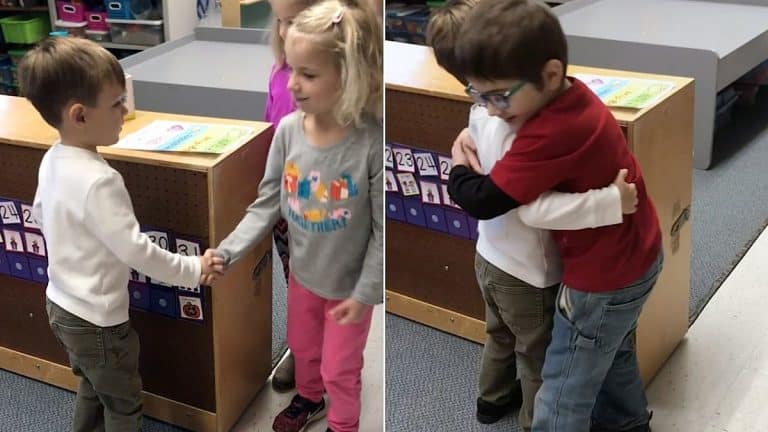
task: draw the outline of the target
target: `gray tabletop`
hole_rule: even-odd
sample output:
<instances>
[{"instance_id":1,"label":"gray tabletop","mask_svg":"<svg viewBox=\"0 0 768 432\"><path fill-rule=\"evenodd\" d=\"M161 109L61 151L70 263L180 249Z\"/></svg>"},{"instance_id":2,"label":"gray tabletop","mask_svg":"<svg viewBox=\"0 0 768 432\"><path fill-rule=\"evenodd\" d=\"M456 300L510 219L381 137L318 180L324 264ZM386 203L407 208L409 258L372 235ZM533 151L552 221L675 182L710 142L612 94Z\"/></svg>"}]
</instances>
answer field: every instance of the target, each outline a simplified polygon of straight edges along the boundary
<instances>
[{"instance_id":1,"label":"gray tabletop","mask_svg":"<svg viewBox=\"0 0 768 432\"><path fill-rule=\"evenodd\" d=\"M565 32L570 35L671 46L712 50L721 58L735 51L768 30L768 8L754 5L730 4L702 1L664 0L602 0L558 14ZM571 2L565 6L572 6Z\"/></svg>"}]
</instances>

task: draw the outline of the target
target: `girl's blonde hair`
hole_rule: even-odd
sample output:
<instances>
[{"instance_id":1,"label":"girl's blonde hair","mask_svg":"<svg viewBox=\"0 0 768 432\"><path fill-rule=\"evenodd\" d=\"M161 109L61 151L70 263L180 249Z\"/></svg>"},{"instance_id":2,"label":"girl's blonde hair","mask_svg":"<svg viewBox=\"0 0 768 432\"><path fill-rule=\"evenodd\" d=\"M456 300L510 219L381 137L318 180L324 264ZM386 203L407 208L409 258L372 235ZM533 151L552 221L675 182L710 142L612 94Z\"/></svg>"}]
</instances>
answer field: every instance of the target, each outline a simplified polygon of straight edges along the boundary
<instances>
[{"instance_id":1,"label":"girl's blonde hair","mask_svg":"<svg viewBox=\"0 0 768 432\"><path fill-rule=\"evenodd\" d=\"M272 12L272 23L270 39L271 46L276 63L282 66L285 61L285 50L284 48L285 42L279 33L279 26L278 17ZM304 6L304 8L308 7L316 3L319 0L271 0L274 1L283 1Z\"/></svg>"},{"instance_id":2,"label":"girl's blonde hair","mask_svg":"<svg viewBox=\"0 0 768 432\"><path fill-rule=\"evenodd\" d=\"M325 0L306 9L295 18L288 32L311 36L317 47L331 55L341 74L341 93L340 98L334 110L334 115L339 124L361 126L365 114L382 118L383 82L383 40L380 22L371 7L369 0Z\"/></svg>"}]
</instances>

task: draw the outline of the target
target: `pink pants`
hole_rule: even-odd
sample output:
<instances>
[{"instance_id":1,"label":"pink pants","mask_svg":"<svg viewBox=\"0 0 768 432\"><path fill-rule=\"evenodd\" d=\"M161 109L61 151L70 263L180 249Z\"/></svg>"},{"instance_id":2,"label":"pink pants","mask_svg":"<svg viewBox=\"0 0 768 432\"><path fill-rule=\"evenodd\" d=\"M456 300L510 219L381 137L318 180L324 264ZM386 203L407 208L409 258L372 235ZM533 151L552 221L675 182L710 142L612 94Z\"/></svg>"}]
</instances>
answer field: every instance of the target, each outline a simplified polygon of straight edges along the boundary
<instances>
[{"instance_id":1,"label":"pink pants","mask_svg":"<svg viewBox=\"0 0 768 432\"><path fill-rule=\"evenodd\" d=\"M328 426L335 432L358 432L361 407L360 397L361 391L361 372L363 365L363 353L371 323L372 307L368 310L360 322L341 326L328 316L328 312L342 301L324 299L314 294L299 284L291 274L288 285L287 341L295 360L295 377L297 391L301 396L316 402L327 392L329 401Z\"/></svg>"}]
</instances>

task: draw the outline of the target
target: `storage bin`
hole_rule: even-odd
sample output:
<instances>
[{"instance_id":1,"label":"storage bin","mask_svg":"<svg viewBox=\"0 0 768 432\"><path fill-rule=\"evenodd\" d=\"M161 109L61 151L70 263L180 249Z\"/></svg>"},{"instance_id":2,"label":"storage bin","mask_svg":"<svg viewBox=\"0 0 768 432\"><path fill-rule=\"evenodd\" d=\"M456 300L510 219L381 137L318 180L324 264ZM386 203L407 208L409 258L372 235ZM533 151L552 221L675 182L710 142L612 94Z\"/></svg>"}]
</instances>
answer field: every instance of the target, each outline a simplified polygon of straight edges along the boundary
<instances>
[{"instance_id":1,"label":"storage bin","mask_svg":"<svg viewBox=\"0 0 768 432\"><path fill-rule=\"evenodd\" d=\"M85 15L84 6L80 3L76 3L61 1L56 1L57 14L58 20L62 21L71 22L75 22L79 23L85 21Z\"/></svg>"},{"instance_id":2,"label":"storage bin","mask_svg":"<svg viewBox=\"0 0 768 432\"><path fill-rule=\"evenodd\" d=\"M90 30L86 30L87 37L92 40L98 42L107 42L111 41L111 36L109 31Z\"/></svg>"},{"instance_id":3,"label":"storage bin","mask_svg":"<svg viewBox=\"0 0 768 432\"><path fill-rule=\"evenodd\" d=\"M7 43L28 44L34 44L46 37L50 29L50 23L47 15L31 15L24 14L20 15L15 15L0 19L0 26L2 29L4 39Z\"/></svg>"},{"instance_id":4,"label":"storage bin","mask_svg":"<svg viewBox=\"0 0 768 432\"><path fill-rule=\"evenodd\" d=\"M718 93L716 100L716 106L715 131L716 131L727 125L731 122L733 109L735 104L739 98L739 94L733 87L729 87Z\"/></svg>"},{"instance_id":5,"label":"storage bin","mask_svg":"<svg viewBox=\"0 0 768 432\"><path fill-rule=\"evenodd\" d=\"M86 36L86 30L87 22L70 22L59 20L55 21L55 31L63 31L67 32L69 36L85 38Z\"/></svg>"},{"instance_id":6,"label":"storage bin","mask_svg":"<svg viewBox=\"0 0 768 432\"><path fill-rule=\"evenodd\" d=\"M13 66L17 66L22 57L26 54L27 50L25 49L19 49L15 50L10 50L8 51L8 55L10 58L11 62Z\"/></svg>"},{"instance_id":7,"label":"storage bin","mask_svg":"<svg viewBox=\"0 0 768 432\"><path fill-rule=\"evenodd\" d=\"M10 65L0 65L0 84L8 86L11 86L13 82L13 75L11 70L12 66Z\"/></svg>"},{"instance_id":8,"label":"storage bin","mask_svg":"<svg viewBox=\"0 0 768 432\"><path fill-rule=\"evenodd\" d=\"M19 86L18 81L18 71L16 66L11 66L10 71L11 69L11 84L14 88Z\"/></svg>"},{"instance_id":9,"label":"storage bin","mask_svg":"<svg viewBox=\"0 0 768 432\"><path fill-rule=\"evenodd\" d=\"M404 16L403 18L405 27L405 31L413 35L426 35L426 28L429 18L430 14L430 10L426 9L428 10L423 10L410 14Z\"/></svg>"},{"instance_id":10,"label":"storage bin","mask_svg":"<svg viewBox=\"0 0 768 432\"><path fill-rule=\"evenodd\" d=\"M110 30L106 21L107 17L107 12L103 11L86 11L87 30L96 31L100 31L104 32Z\"/></svg>"},{"instance_id":11,"label":"storage bin","mask_svg":"<svg viewBox=\"0 0 768 432\"><path fill-rule=\"evenodd\" d=\"M426 11L427 16L429 14L429 10L423 5L413 5L391 4L387 8L385 24L386 30L400 31L407 32L406 24L406 20L409 15L416 14L422 14Z\"/></svg>"},{"instance_id":12,"label":"storage bin","mask_svg":"<svg viewBox=\"0 0 768 432\"><path fill-rule=\"evenodd\" d=\"M152 46L162 43L164 38L163 31L163 20L152 21L132 20L119 20L108 18L107 21L109 27L112 43L119 43Z\"/></svg>"},{"instance_id":13,"label":"storage bin","mask_svg":"<svg viewBox=\"0 0 768 432\"><path fill-rule=\"evenodd\" d=\"M130 8L131 0L105 0L105 5L107 12L108 18L113 19L132 19L133 17Z\"/></svg>"}]
</instances>

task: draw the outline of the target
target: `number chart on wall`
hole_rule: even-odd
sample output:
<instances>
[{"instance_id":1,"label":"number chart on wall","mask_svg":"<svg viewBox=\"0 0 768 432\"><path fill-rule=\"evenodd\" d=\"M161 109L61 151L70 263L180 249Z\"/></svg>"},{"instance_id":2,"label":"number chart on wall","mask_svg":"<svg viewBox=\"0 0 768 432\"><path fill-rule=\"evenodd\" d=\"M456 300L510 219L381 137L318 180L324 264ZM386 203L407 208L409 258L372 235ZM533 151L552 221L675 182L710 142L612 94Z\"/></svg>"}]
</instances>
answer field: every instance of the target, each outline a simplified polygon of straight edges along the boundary
<instances>
[{"instance_id":1,"label":"number chart on wall","mask_svg":"<svg viewBox=\"0 0 768 432\"><path fill-rule=\"evenodd\" d=\"M47 286L48 281L48 264L47 245L43 235L40 222L36 219L32 204L0 197L0 275L16 278ZM203 322L205 318L203 312L204 292L203 287L188 288L172 286L162 281L151 279L132 268L128 287L131 307L153 313L161 314L170 318ZM200 256L204 250L202 241L196 238L153 227L141 227L143 231L153 243L165 250L187 256Z\"/></svg>"},{"instance_id":2,"label":"number chart on wall","mask_svg":"<svg viewBox=\"0 0 768 432\"><path fill-rule=\"evenodd\" d=\"M385 166L386 210L387 218L447 234L469 239L477 239L477 221L463 212L448 196L447 183L452 164L451 158L446 155L393 143L387 143L385 149Z\"/></svg>"}]
</instances>

